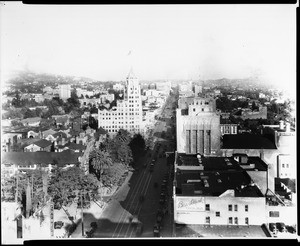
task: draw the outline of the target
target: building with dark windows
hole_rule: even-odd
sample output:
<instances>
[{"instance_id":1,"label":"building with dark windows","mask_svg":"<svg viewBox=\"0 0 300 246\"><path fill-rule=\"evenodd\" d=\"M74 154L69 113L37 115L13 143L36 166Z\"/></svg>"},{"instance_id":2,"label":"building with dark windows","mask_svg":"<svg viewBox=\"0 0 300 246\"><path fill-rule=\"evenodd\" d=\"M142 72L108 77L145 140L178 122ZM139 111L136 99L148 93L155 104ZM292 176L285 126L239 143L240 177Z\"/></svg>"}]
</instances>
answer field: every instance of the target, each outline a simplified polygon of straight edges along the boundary
<instances>
[{"instance_id":1,"label":"building with dark windows","mask_svg":"<svg viewBox=\"0 0 300 246\"><path fill-rule=\"evenodd\" d=\"M178 107L179 107L176 111L176 119L177 141L177 151L181 153L185 153L194 154L198 153L206 155L216 155L220 148L220 139L221 135L220 126L220 116L216 112L216 108L215 99L208 97L190 97L186 98L180 98L178 102Z\"/></svg>"}]
</instances>

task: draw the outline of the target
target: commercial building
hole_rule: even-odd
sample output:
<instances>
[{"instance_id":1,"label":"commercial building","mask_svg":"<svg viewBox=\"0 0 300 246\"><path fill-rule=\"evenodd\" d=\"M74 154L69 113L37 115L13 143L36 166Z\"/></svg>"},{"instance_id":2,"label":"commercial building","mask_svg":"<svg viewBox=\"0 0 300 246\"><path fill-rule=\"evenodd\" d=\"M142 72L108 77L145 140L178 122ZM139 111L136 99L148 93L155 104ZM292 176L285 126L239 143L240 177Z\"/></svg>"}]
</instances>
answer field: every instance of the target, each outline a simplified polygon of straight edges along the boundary
<instances>
[{"instance_id":1,"label":"commercial building","mask_svg":"<svg viewBox=\"0 0 300 246\"><path fill-rule=\"evenodd\" d=\"M180 98L178 101L178 107L179 107L176 111L176 119L177 141L177 151L181 153L198 153L208 155L213 155L217 154L220 148L220 139L221 135L220 126L220 116L216 112L215 98L207 97L189 97L185 98Z\"/></svg>"},{"instance_id":2,"label":"commercial building","mask_svg":"<svg viewBox=\"0 0 300 246\"><path fill-rule=\"evenodd\" d=\"M62 100L66 100L71 97L71 86L68 84L63 84L59 86L59 96Z\"/></svg>"},{"instance_id":3,"label":"commercial building","mask_svg":"<svg viewBox=\"0 0 300 246\"><path fill-rule=\"evenodd\" d=\"M176 152L175 157L175 168L173 192L174 206L174 219L175 223L180 224L214 225L239 226L261 225L265 222L266 204L266 200L259 186L251 177L248 172L250 169L257 168L264 174L264 181L260 182L267 184L266 165L262 160L254 160L249 156L247 162L240 160L236 160L242 157L237 156L233 157L205 157L199 154L185 154Z\"/></svg>"},{"instance_id":4,"label":"commercial building","mask_svg":"<svg viewBox=\"0 0 300 246\"><path fill-rule=\"evenodd\" d=\"M262 133L269 135L273 138L277 149L276 156L276 164L277 168L276 177L279 178L285 178L296 179L296 162L297 164L296 157L296 134L295 129L291 128L290 123L288 122L280 121L278 125L263 125Z\"/></svg>"},{"instance_id":5,"label":"commercial building","mask_svg":"<svg viewBox=\"0 0 300 246\"><path fill-rule=\"evenodd\" d=\"M119 129L123 129L127 130L132 133L136 133L141 131L142 117L143 116L142 109L141 91L138 79L136 77L131 69L126 79L126 87L124 93L124 99L116 101L116 105L109 109L98 110L98 127L101 127L109 133L107 134L111 134L118 133Z\"/></svg>"}]
</instances>

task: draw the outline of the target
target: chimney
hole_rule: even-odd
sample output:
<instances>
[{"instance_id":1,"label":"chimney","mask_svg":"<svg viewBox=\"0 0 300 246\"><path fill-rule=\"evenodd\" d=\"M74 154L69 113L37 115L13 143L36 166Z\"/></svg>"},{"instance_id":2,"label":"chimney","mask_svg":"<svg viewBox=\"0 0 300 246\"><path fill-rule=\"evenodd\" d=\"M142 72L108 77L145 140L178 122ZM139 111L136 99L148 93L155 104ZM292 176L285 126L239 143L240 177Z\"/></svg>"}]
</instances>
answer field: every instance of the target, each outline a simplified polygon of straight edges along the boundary
<instances>
[{"instance_id":1,"label":"chimney","mask_svg":"<svg viewBox=\"0 0 300 246\"><path fill-rule=\"evenodd\" d=\"M284 121L282 120L279 121L279 126L282 131L284 128Z\"/></svg>"},{"instance_id":2,"label":"chimney","mask_svg":"<svg viewBox=\"0 0 300 246\"><path fill-rule=\"evenodd\" d=\"M285 130L286 132L290 132L290 123L288 122L286 122Z\"/></svg>"}]
</instances>

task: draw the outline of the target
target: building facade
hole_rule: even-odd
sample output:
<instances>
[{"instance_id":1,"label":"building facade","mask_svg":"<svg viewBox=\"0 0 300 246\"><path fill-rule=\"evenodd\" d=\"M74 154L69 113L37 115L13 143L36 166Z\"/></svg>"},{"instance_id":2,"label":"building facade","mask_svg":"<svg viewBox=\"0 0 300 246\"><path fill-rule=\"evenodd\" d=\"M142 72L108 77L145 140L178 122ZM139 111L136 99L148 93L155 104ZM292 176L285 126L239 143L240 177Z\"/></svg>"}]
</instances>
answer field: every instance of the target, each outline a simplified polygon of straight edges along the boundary
<instances>
[{"instance_id":1,"label":"building facade","mask_svg":"<svg viewBox=\"0 0 300 246\"><path fill-rule=\"evenodd\" d=\"M174 222L178 224L199 225L216 225L237 226L262 225L266 220L266 203L265 198L260 189L244 169L239 162L236 161L234 157L227 158L221 157L206 157L198 154L196 155L190 154L176 153L175 156L174 180L173 185L174 213Z\"/></svg>"},{"instance_id":2,"label":"building facade","mask_svg":"<svg viewBox=\"0 0 300 246\"><path fill-rule=\"evenodd\" d=\"M124 92L124 100L117 100L117 105L109 109L98 110L98 127L101 127L109 133L107 134L112 134L116 133L121 129L127 130L132 133L137 133L141 131L142 117L143 115L142 108L141 91L138 79L136 77L131 69L126 79L126 86Z\"/></svg>"},{"instance_id":3,"label":"building facade","mask_svg":"<svg viewBox=\"0 0 300 246\"><path fill-rule=\"evenodd\" d=\"M178 103L179 107L176 111L176 119L177 141L177 151L184 153L198 153L208 155L216 155L220 148L220 139L221 135L220 126L220 116L216 113L215 100L212 98L208 98L196 97L194 98L179 99Z\"/></svg>"},{"instance_id":4,"label":"building facade","mask_svg":"<svg viewBox=\"0 0 300 246\"><path fill-rule=\"evenodd\" d=\"M62 84L64 85L60 85L59 88L59 96L62 100L66 100L71 97L71 86L67 84Z\"/></svg>"}]
</instances>

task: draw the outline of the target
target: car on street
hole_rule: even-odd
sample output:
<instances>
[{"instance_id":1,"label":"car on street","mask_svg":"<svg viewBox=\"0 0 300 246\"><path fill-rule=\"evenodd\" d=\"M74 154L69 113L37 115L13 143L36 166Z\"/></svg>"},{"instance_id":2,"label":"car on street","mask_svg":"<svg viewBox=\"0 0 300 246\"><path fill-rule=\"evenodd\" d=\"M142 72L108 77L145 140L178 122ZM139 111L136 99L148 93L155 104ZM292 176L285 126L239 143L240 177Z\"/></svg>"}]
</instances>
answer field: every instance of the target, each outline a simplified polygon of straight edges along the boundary
<instances>
[{"instance_id":1,"label":"car on street","mask_svg":"<svg viewBox=\"0 0 300 246\"><path fill-rule=\"evenodd\" d=\"M54 229L61 229L63 227L64 223L65 222L59 221L55 221L54 224Z\"/></svg>"},{"instance_id":2,"label":"car on street","mask_svg":"<svg viewBox=\"0 0 300 246\"><path fill-rule=\"evenodd\" d=\"M276 225L277 229L281 232L286 232L287 231L286 228L285 224L281 222L277 222Z\"/></svg>"},{"instance_id":3,"label":"car on street","mask_svg":"<svg viewBox=\"0 0 300 246\"><path fill-rule=\"evenodd\" d=\"M140 236L143 232L143 223L139 222L137 225L136 232L136 236Z\"/></svg>"},{"instance_id":4,"label":"car on street","mask_svg":"<svg viewBox=\"0 0 300 246\"><path fill-rule=\"evenodd\" d=\"M155 224L153 228L153 236L156 237L160 237L160 226L157 224Z\"/></svg>"},{"instance_id":5,"label":"car on street","mask_svg":"<svg viewBox=\"0 0 300 246\"><path fill-rule=\"evenodd\" d=\"M154 168L154 164L152 162L149 168L149 171L152 172L153 172Z\"/></svg>"},{"instance_id":6,"label":"car on street","mask_svg":"<svg viewBox=\"0 0 300 246\"><path fill-rule=\"evenodd\" d=\"M272 233L276 233L278 230L275 223L269 223L269 229Z\"/></svg>"},{"instance_id":7,"label":"car on street","mask_svg":"<svg viewBox=\"0 0 300 246\"><path fill-rule=\"evenodd\" d=\"M292 234L296 233L296 228L293 226L286 226L286 228L289 233L294 233Z\"/></svg>"}]
</instances>

